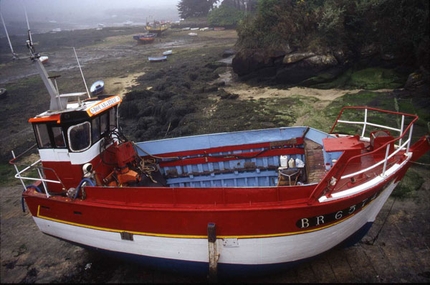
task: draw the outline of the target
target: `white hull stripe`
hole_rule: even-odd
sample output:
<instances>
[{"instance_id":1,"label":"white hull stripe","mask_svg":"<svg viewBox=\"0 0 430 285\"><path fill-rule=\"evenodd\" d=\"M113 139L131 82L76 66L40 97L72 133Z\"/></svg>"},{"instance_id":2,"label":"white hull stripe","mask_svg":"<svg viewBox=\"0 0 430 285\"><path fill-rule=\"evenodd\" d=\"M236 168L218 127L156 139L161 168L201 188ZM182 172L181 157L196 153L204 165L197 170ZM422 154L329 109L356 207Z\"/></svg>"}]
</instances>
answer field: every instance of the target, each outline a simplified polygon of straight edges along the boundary
<instances>
[{"instance_id":1,"label":"white hull stripe","mask_svg":"<svg viewBox=\"0 0 430 285\"><path fill-rule=\"evenodd\" d=\"M331 249L359 230L366 224L375 220L376 216L397 184L392 183L385 191L366 207L348 219L325 228L300 234L295 234L272 237L261 237L243 238L239 237L233 240L218 237L217 242L218 253L220 254L219 263L255 265L291 262L312 257ZM42 232L72 242L109 251L160 258L198 262L208 262L208 244L207 237L196 238L151 236L145 235L133 235L133 240L124 240L118 232L108 231L62 223L56 221L33 217L36 223Z\"/></svg>"}]
</instances>

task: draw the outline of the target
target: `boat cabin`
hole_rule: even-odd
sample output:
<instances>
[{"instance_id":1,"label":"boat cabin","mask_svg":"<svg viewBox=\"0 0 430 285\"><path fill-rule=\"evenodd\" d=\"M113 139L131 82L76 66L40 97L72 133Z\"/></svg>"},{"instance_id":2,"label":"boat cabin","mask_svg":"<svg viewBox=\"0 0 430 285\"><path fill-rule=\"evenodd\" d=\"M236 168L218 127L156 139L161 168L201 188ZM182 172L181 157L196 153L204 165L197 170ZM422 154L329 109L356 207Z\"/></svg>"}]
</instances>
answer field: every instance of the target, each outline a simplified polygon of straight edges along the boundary
<instances>
[{"instance_id":1,"label":"boat cabin","mask_svg":"<svg viewBox=\"0 0 430 285\"><path fill-rule=\"evenodd\" d=\"M115 133L118 127L118 106L121 101L120 96L99 96L85 100L79 103L75 103L69 104L65 110L54 112L48 111L28 120L32 125L45 175L47 179L58 180L58 177L62 177L61 181L65 184L63 185L57 184L57 191L74 187L80 182L74 177L82 178L82 165L91 162L97 163L101 149L109 147L113 142L112 133ZM101 173L112 170L106 169Z\"/></svg>"},{"instance_id":2,"label":"boat cabin","mask_svg":"<svg viewBox=\"0 0 430 285\"><path fill-rule=\"evenodd\" d=\"M29 121L32 125L36 139L37 145L39 149L62 148L66 148L71 152L81 152L88 149L98 141L104 135L111 130L115 129L117 126L116 120L117 106L95 115L88 114L85 110L61 113L47 116L43 114L30 119Z\"/></svg>"}]
</instances>

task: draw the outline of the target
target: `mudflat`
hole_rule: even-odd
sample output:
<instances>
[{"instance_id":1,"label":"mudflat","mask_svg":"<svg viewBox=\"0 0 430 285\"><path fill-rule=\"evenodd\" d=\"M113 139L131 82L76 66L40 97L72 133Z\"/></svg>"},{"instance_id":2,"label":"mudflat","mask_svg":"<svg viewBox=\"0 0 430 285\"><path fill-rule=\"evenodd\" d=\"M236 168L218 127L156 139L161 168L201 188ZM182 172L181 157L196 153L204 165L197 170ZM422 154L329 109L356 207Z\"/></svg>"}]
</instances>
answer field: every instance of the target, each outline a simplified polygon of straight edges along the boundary
<instances>
[{"instance_id":1,"label":"mudflat","mask_svg":"<svg viewBox=\"0 0 430 285\"><path fill-rule=\"evenodd\" d=\"M404 198L389 198L368 234L359 243L352 247L332 250L295 268L273 275L250 279L224 280L234 283L365 283L428 283L430 279L430 184L428 166L416 164L410 170L425 178L424 183L410 195ZM176 273L164 272L108 257L97 252L87 250L41 233L27 211L23 212L21 197L23 187L15 181L10 181L0 186L1 200L1 283L179 283L202 283L208 280ZM190 61L190 51L195 50L193 60L197 61L208 53L234 48L237 36L235 31L208 31L193 37L182 31L169 31L152 45L139 45L132 39L132 35L139 32L138 28L102 30L103 35L94 34L99 31L83 31L36 35L34 38L41 42L37 48L48 53L51 59L47 68L50 73L61 73L60 86L62 93L81 91L76 89L80 76L71 46L75 46L88 83L103 78L108 93L117 93L123 95L136 88L151 89L151 82L141 80L143 74L154 71L154 65L146 60L148 56L157 55L166 50L173 50L172 56L182 57L181 69L177 72L178 76L189 76L186 61ZM9 106L3 113L7 120L2 123L0 146L2 157L7 158L9 152L24 141L32 141L31 128L27 122L27 118L43 111L49 106L49 99L34 69L29 68L30 63L21 59L17 62L8 61L2 50L2 75L0 83L10 91L7 100ZM228 82L225 90L238 95L239 99L288 96L297 93L318 98L317 107L322 108L332 100L344 95L347 91L337 90L320 90L305 88L283 90L252 87L244 83L236 82L233 74L226 69L223 80ZM302 123L304 118L299 116L296 123ZM162 65L166 71L173 65ZM222 57L218 52L211 57ZM14 175L11 165L10 177Z\"/></svg>"}]
</instances>

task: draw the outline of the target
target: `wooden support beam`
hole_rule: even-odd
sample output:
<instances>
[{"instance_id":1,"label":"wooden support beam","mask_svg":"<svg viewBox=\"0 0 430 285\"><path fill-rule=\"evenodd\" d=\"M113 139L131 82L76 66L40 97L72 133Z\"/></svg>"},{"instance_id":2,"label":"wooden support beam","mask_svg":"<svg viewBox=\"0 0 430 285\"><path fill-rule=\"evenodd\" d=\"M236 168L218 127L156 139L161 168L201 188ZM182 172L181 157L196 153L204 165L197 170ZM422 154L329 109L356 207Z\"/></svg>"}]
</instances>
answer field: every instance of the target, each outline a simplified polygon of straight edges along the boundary
<instances>
[{"instance_id":1,"label":"wooden support beam","mask_svg":"<svg viewBox=\"0 0 430 285\"><path fill-rule=\"evenodd\" d=\"M209 269L209 273L208 278L210 282L217 282L217 265L219 257L219 255L217 251L216 236L216 227L215 223L208 223L207 231L208 233L208 237Z\"/></svg>"}]
</instances>

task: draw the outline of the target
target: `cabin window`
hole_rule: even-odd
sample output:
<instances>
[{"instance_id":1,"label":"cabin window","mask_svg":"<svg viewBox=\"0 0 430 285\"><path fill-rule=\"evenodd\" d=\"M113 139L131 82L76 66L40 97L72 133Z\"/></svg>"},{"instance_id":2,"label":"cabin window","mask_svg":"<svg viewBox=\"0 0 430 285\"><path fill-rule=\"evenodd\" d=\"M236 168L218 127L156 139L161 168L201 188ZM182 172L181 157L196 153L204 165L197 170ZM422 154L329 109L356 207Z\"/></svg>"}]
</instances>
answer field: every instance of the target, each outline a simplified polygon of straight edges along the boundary
<instances>
[{"instance_id":1,"label":"cabin window","mask_svg":"<svg viewBox=\"0 0 430 285\"><path fill-rule=\"evenodd\" d=\"M52 146L49 135L48 128L46 124L38 124L34 125L34 130L37 142L39 148L51 148Z\"/></svg>"},{"instance_id":2,"label":"cabin window","mask_svg":"<svg viewBox=\"0 0 430 285\"><path fill-rule=\"evenodd\" d=\"M113 108L109 110L109 126L110 130L114 130L117 126L116 121L116 112L117 108Z\"/></svg>"},{"instance_id":3,"label":"cabin window","mask_svg":"<svg viewBox=\"0 0 430 285\"><path fill-rule=\"evenodd\" d=\"M92 130L92 142L93 144L99 140L101 136L100 127L100 117L96 117L92 120L91 124Z\"/></svg>"},{"instance_id":4,"label":"cabin window","mask_svg":"<svg viewBox=\"0 0 430 285\"><path fill-rule=\"evenodd\" d=\"M100 130L101 134L103 134L107 132L108 130L108 124L109 126L108 117L108 113L105 113L100 116Z\"/></svg>"},{"instance_id":5,"label":"cabin window","mask_svg":"<svg viewBox=\"0 0 430 285\"><path fill-rule=\"evenodd\" d=\"M83 122L85 123L78 124L70 127L68 131L68 137L70 144L70 149L77 152L79 151L83 151L87 149L91 146L91 126L89 122Z\"/></svg>"},{"instance_id":6,"label":"cabin window","mask_svg":"<svg viewBox=\"0 0 430 285\"><path fill-rule=\"evenodd\" d=\"M116 129L117 125L117 108L115 107L104 113L92 119L91 124L92 132L91 130L92 138L92 144L93 144L98 141L101 137L106 135L109 131Z\"/></svg>"},{"instance_id":7,"label":"cabin window","mask_svg":"<svg viewBox=\"0 0 430 285\"><path fill-rule=\"evenodd\" d=\"M54 138L55 146L58 148L65 148L66 146L64 135L63 136L62 128L58 126L54 126L56 127L52 127L52 131Z\"/></svg>"}]
</instances>

